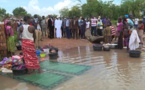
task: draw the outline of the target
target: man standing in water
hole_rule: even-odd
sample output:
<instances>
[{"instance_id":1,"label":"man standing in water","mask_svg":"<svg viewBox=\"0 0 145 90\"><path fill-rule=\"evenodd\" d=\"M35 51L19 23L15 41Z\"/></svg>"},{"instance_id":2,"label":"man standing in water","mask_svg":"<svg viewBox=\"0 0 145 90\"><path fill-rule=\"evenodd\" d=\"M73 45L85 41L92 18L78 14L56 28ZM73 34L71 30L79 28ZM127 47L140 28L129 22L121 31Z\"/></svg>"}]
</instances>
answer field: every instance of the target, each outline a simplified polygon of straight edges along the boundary
<instances>
[{"instance_id":1,"label":"man standing in water","mask_svg":"<svg viewBox=\"0 0 145 90\"><path fill-rule=\"evenodd\" d=\"M31 19L29 16L25 16L24 19L24 23L25 21L24 26L23 24L20 28L20 32L18 36L19 38L22 42L22 49L25 63L26 67L27 68L29 73L32 73L33 70L38 70L39 74L40 72L40 67L38 59L36 55L35 44L34 46L35 36L35 30L34 26L30 26L29 23ZM22 34L22 37L19 36Z\"/></svg>"}]
</instances>

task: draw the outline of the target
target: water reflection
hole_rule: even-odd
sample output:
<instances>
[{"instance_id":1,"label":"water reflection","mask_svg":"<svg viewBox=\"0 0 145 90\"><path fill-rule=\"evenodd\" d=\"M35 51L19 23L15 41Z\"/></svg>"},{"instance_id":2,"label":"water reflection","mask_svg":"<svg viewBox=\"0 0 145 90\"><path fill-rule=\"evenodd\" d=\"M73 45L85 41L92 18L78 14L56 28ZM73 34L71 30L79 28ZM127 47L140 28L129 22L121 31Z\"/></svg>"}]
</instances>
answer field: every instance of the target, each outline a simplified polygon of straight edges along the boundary
<instances>
[{"instance_id":1,"label":"water reflection","mask_svg":"<svg viewBox=\"0 0 145 90\"><path fill-rule=\"evenodd\" d=\"M94 68L83 75L72 80L71 81L64 84L62 84L66 86L61 88L60 90L67 90L74 87L74 84L77 88L74 90L96 90L97 87L97 90L144 90L145 86L144 87L145 79L145 75L144 77L145 71L145 55L141 55L141 58L130 58L128 52L127 54L126 50L117 50L113 49L109 52L102 51L100 52L94 52L92 48L93 47L86 46L88 47L80 47L76 48L79 50L71 49L70 51L72 52L70 52L64 53L64 55L65 59L69 59L70 61L69 63L73 62L74 63L83 65L87 65L94 66ZM64 58L62 61L63 62L65 62ZM68 54L68 53L69 53L69 57ZM67 55L68 57L66 58Z\"/></svg>"}]
</instances>

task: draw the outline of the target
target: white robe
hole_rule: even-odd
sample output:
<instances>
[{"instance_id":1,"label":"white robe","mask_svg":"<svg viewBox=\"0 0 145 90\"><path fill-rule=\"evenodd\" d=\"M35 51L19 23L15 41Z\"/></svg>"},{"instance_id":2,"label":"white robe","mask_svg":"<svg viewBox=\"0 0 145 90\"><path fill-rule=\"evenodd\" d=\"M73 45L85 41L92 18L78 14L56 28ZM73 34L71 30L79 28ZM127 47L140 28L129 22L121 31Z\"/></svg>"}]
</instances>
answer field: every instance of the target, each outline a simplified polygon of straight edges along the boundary
<instances>
[{"instance_id":1,"label":"white robe","mask_svg":"<svg viewBox=\"0 0 145 90\"><path fill-rule=\"evenodd\" d=\"M130 50L137 50L135 49L139 48L139 46L140 40L138 35L137 30L133 30L131 34L129 42L129 46Z\"/></svg>"},{"instance_id":2,"label":"white robe","mask_svg":"<svg viewBox=\"0 0 145 90\"><path fill-rule=\"evenodd\" d=\"M61 25L62 27L62 20L57 19L59 20L57 20L56 18L55 22L56 34L57 39L58 38L62 38Z\"/></svg>"}]
</instances>

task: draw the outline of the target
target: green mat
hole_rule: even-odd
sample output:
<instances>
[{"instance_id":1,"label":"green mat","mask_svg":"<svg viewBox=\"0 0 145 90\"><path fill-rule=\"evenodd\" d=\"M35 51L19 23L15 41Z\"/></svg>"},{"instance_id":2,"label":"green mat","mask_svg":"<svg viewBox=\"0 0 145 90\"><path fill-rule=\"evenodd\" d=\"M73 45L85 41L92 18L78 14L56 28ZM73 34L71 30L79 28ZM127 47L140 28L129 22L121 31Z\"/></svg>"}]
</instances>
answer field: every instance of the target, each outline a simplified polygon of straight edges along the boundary
<instances>
[{"instance_id":1,"label":"green mat","mask_svg":"<svg viewBox=\"0 0 145 90\"><path fill-rule=\"evenodd\" d=\"M54 73L48 72L43 72L45 73L37 74L28 75L18 76L14 76L11 74L1 74L5 76L12 77L15 79L20 80L18 81L23 81L31 84L42 88L46 90L50 90L61 83L62 83L69 79L70 78L72 77L70 76L62 75Z\"/></svg>"},{"instance_id":2,"label":"green mat","mask_svg":"<svg viewBox=\"0 0 145 90\"><path fill-rule=\"evenodd\" d=\"M47 70L60 72L65 73L71 74L78 75L82 74L83 72L91 68L91 66L80 65L67 63L53 62L47 61L42 62L40 64L41 68Z\"/></svg>"},{"instance_id":3,"label":"green mat","mask_svg":"<svg viewBox=\"0 0 145 90\"><path fill-rule=\"evenodd\" d=\"M13 74L8 74L0 73L1 75L9 77L17 80L26 82L31 84L42 88L48 90L50 90L61 83L65 82L67 80L73 76L68 74L78 75L81 74L87 70L91 68L91 66L79 65L67 63L54 62L46 61L45 61L40 63L41 68L45 70L45 72L38 74L40 73L29 75L17 76L13 76Z\"/></svg>"}]
</instances>

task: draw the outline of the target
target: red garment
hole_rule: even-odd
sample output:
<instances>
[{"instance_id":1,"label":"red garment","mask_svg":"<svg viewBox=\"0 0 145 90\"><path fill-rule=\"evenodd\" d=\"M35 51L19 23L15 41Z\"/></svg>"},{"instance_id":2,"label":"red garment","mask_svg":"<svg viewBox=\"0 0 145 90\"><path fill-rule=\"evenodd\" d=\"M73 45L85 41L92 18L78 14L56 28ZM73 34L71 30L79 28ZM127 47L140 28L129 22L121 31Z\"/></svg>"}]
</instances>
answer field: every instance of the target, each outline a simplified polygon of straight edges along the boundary
<instances>
[{"instance_id":1,"label":"red garment","mask_svg":"<svg viewBox=\"0 0 145 90\"><path fill-rule=\"evenodd\" d=\"M144 30L144 25L143 25L138 29L140 30Z\"/></svg>"},{"instance_id":2,"label":"red garment","mask_svg":"<svg viewBox=\"0 0 145 90\"><path fill-rule=\"evenodd\" d=\"M33 24L31 23L28 24L31 26L33 26Z\"/></svg>"},{"instance_id":3,"label":"red garment","mask_svg":"<svg viewBox=\"0 0 145 90\"><path fill-rule=\"evenodd\" d=\"M34 41L26 39L23 39L22 42L22 49L24 57L25 64L27 69L39 69L40 67L38 59L36 55L36 49L35 51Z\"/></svg>"}]
</instances>

